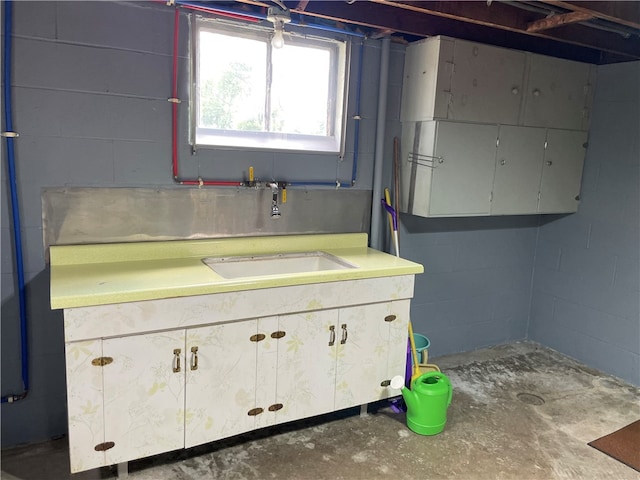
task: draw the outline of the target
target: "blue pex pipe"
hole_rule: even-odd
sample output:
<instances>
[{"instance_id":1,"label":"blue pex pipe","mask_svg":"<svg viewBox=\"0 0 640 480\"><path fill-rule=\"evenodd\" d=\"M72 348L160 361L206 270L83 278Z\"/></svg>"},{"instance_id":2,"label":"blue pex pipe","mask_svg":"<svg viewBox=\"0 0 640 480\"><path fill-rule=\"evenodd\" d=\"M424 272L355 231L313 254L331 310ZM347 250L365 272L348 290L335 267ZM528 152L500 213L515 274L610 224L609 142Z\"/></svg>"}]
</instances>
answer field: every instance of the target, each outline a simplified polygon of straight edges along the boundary
<instances>
[{"instance_id":1,"label":"blue pex pipe","mask_svg":"<svg viewBox=\"0 0 640 480\"><path fill-rule=\"evenodd\" d=\"M24 398L29 390L29 380L26 307L24 272L21 231L18 196L16 182L14 138L6 135L8 173L9 177L13 223L13 231L15 250L15 257L18 282L19 311L20 321L21 348L23 393L18 395L14 394L1 397L2 403L12 402ZM8 134L13 134L11 95L11 66L12 0L5 0L4 5L4 37L3 78L4 86L3 90L4 106L5 129Z\"/></svg>"}]
</instances>

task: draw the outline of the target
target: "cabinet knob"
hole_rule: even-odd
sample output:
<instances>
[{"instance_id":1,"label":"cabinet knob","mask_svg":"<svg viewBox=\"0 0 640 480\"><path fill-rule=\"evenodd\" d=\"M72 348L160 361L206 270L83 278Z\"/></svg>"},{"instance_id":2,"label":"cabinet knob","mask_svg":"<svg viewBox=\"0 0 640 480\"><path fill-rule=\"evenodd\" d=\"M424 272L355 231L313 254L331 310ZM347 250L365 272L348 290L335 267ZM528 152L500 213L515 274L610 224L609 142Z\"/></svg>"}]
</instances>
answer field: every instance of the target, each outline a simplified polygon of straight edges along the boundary
<instances>
[{"instance_id":1,"label":"cabinet knob","mask_svg":"<svg viewBox=\"0 0 640 480\"><path fill-rule=\"evenodd\" d=\"M535 97L539 97L541 93L542 92L538 89L534 89L532 92L533 96Z\"/></svg>"},{"instance_id":2,"label":"cabinet knob","mask_svg":"<svg viewBox=\"0 0 640 480\"><path fill-rule=\"evenodd\" d=\"M506 160L505 159L501 159L500 162L500 163L503 167L506 163Z\"/></svg>"},{"instance_id":3,"label":"cabinet knob","mask_svg":"<svg viewBox=\"0 0 640 480\"><path fill-rule=\"evenodd\" d=\"M511 89L511 93L514 95L518 95L519 93L519 88L516 86L515 86Z\"/></svg>"},{"instance_id":4,"label":"cabinet knob","mask_svg":"<svg viewBox=\"0 0 640 480\"><path fill-rule=\"evenodd\" d=\"M546 164L547 166L551 166L552 165L552 161L547 161Z\"/></svg>"}]
</instances>

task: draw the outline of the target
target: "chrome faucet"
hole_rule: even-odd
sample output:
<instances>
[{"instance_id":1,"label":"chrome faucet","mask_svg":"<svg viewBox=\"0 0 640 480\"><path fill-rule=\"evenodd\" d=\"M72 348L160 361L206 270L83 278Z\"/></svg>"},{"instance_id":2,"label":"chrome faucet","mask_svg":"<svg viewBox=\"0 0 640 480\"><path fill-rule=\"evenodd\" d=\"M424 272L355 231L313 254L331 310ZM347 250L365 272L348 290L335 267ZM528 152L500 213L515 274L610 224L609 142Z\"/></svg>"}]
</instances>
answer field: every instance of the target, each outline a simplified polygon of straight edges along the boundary
<instances>
[{"instance_id":1,"label":"chrome faucet","mask_svg":"<svg viewBox=\"0 0 640 480\"><path fill-rule=\"evenodd\" d=\"M267 187L271 188L272 195L271 216L274 219L280 218L281 214L278 205L278 201L279 185L277 181L267 182L266 185Z\"/></svg>"}]
</instances>

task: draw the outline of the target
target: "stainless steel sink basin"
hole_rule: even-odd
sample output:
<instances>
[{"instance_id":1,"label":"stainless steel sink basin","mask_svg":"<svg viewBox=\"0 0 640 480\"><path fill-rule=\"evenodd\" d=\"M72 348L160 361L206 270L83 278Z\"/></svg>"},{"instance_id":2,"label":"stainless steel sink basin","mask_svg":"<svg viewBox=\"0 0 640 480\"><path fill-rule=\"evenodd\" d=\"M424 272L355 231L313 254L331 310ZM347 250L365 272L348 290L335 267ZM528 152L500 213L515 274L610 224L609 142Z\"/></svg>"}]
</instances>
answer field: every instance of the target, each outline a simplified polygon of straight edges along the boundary
<instances>
[{"instance_id":1,"label":"stainless steel sink basin","mask_svg":"<svg viewBox=\"0 0 640 480\"><path fill-rule=\"evenodd\" d=\"M266 255L246 256L212 257L202 258L203 262L219 275L227 279L283 274L315 272L356 268L357 266L349 263L333 255L320 251L293 253Z\"/></svg>"}]
</instances>

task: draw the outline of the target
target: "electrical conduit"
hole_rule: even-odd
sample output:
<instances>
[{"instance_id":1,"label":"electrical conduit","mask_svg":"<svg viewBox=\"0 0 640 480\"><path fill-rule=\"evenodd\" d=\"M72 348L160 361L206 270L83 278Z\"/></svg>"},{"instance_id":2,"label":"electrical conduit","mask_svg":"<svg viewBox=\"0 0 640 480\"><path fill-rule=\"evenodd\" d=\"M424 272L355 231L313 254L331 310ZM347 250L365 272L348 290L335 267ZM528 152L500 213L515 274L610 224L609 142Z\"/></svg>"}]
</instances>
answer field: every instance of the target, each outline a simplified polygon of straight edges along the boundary
<instances>
[{"instance_id":1,"label":"electrical conduit","mask_svg":"<svg viewBox=\"0 0 640 480\"><path fill-rule=\"evenodd\" d=\"M384 138L386 122L387 97L390 43L390 39L387 35L382 41L380 74L377 123L376 134L376 141L374 161L371 225L371 230L370 239L371 247L378 250L382 250L381 231L383 213L380 199L383 198L382 176L384 153Z\"/></svg>"},{"instance_id":2,"label":"electrical conduit","mask_svg":"<svg viewBox=\"0 0 640 480\"><path fill-rule=\"evenodd\" d=\"M21 371L23 387L23 393L6 395L1 398L1 403L11 403L24 398L28 395L29 385L26 304L21 229L18 196L16 181L14 139L17 135L13 132L11 96L11 68L12 0L6 0L4 12L4 26L3 89L4 105L5 131L3 135L6 141L7 149L7 159L13 222L13 235L15 247L15 258L18 281L18 289L21 347Z\"/></svg>"}]
</instances>

